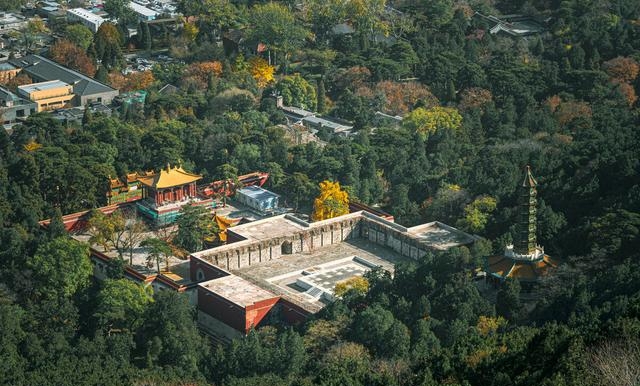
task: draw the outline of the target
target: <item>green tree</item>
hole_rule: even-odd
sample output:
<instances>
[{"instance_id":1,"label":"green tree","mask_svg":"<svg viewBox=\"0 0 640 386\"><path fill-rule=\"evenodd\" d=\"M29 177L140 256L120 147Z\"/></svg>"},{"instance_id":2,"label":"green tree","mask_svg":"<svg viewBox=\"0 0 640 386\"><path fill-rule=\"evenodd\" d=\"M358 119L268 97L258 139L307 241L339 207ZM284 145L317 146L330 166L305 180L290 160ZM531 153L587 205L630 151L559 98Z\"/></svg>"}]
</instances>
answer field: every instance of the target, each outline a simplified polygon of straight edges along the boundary
<instances>
[{"instance_id":1,"label":"green tree","mask_svg":"<svg viewBox=\"0 0 640 386\"><path fill-rule=\"evenodd\" d=\"M24 382L24 375L25 367L29 361L20 354L20 345L27 336L28 331L25 332L22 325L25 321L25 317L24 310L16 305L0 304L0 330L4 332L0 337L0 378L7 384L20 384Z\"/></svg>"},{"instance_id":2,"label":"green tree","mask_svg":"<svg viewBox=\"0 0 640 386\"><path fill-rule=\"evenodd\" d=\"M293 74L295 75L285 76L276 84L275 88L282 97L285 105L298 107L309 110L314 111L316 110L316 104L317 100L315 88L305 79L299 74Z\"/></svg>"},{"instance_id":3,"label":"green tree","mask_svg":"<svg viewBox=\"0 0 640 386\"><path fill-rule=\"evenodd\" d=\"M194 312L185 295L174 291L162 291L154 294L154 302L147 307L139 337L139 345L142 349L147 359L147 366L158 366L165 369L170 369L188 379L192 379L198 376L199 372L198 367L207 356L208 352L204 337L200 335L194 317Z\"/></svg>"},{"instance_id":4,"label":"green tree","mask_svg":"<svg viewBox=\"0 0 640 386\"><path fill-rule=\"evenodd\" d=\"M143 49L149 51L152 47L152 38L149 27L148 23L141 21L138 25L138 31L137 36L138 42L138 46Z\"/></svg>"},{"instance_id":5,"label":"green tree","mask_svg":"<svg viewBox=\"0 0 640 386\"><path fill-rule=\"evenodd\" d=\"M64 237L59 237L40 245L34 255L27 258L26 265L33 273L35 280L35 293L42 298L49 298L70 297L89 284L93 269L89 257L89 246L80 242Z\"/></svg>"},{"instance_id":6,"label":"green tree","mask_svg":"<svg viewBox=\"0 0 640 386\"><path fill-rule=\"evenodd\" d=\"M202 206L188 205L184 205L180 212L180 216L176 222L178 227L177 233L173 241L176 245L190 252L196 252L202 249L204 239L210 235L211 229L210 225L213 220L211 215L208 209Z\"/></svg>"},{"instance_id":7,"label":"green tree","mask_svg":"<svg viewBox=\"0 0 640 386\"><path fill-rule=\"evenodd\" d=\"M85 26L81 24L72 24L65 27L64 34L65 38L84 50L86 51L89 47L93 41L93 34L91 30Z\"/></svg>"},{"instance_id":8,"label":"green tree","mask_svg":"<svg viewBox=\"0 0 640 386\"><path fill-rule=\"evenodd\" d=\"M496 306L496 311L498 315L502 316L511 321L517 321L522 313L522 304L520 300L520 292L521 288L518 280L512 279L508 279L503 284L497 295Z\"/></svg>"},{"instance_id":9,"label":"green tree","mask_svg":"<svg viewBox=\"0 0 640 386\"><path fill-rule=\"evenodd\" d=\"M116 280L106 280L102 283L102 287L96 298L96 308L94 315L100 327L112 331L126 329L133 332L143 322L142 318L146 309L147 305L153 301L152 294L152 287L148 286L144 287L128 279L120 279Z\"/></svg>"},{"instance_id":10,"label":"green tree","mask_svg":"<svg viewBox=\"0 0 640 386\"><path fill-rule=\"evenodd\" d=\"M168 269L168 258L172 252L170 245L165 241L161 239L155 238L150 238L143 241L140 246L148 248L147 253L147 264L151 266L155 263L158 274L161 272L160 265L160 261L165 261L167 271Z\"/></svg>"},{"instance_id":11,"label":"green tree","mask_svg":"<svg viewBox=\"0 0 640 386\"><path fill-rule=\"evenodd\" d=\"M49 238L54 239L60 237L66 236L67 232L62 218L62 214L59 208L55 208L55 212L48 225L47 228Z\"/></svg>"},{"instance_id":12,"label":"green tree","mask_svg":"<svg viewBox=\"0 0 640 386\"><path fill-rule=\"evenodd\" d=\"M292 198L294 210L297 210L299 207L301 202L307 201L312 193L314 188L314 185L306 174L296 172L286 177L284 185L290 193L290 197Z\"/></svg>"},{"instance_id":13,"label":"green tree","mask_svg":"<svg viewBox=\"0 0 640 386\"><path fill-rule=\"evenodd\" d=\"M483 231L489 219L490 214L495 211L497 203L495 198L487 196L476 199L464 207L464 217L458 221L457 225L462 228L470 232L479 233Z\"/></svg>"},{"instance_id":14,"label":"green tree","mask_svg":"<svg viewBox=\"0 0 640 386\"><path fill-rule=\"evenodd\" d=\"M106 69L119 68L124 63L124 59L121 48L122 40L121 34L116 26L108 22L105 22L100 25L97 32L94 37L93 45L97 60L101 62L101 67L105 67Z\"/></svg>"},{"instance_id":15,"label":"green tree","mask_svg":"<svg viewBox=\"0 0 640 386\"><path fill-rule=\"evenodd\" d=\"M274 51L274 63L275 61L275 53L280 52L284 55L285 65L291 52L304 44L304 40L308 37L309 32L296 21L292 12L282 4L274 2L254 5L251 9L250 16L251 27L248 34L251 41L264 43L270 51Z\"/></svg>"},{"instance_id":16,"label":"green tree","mask_svg":"<svg viewBox=\"0 0 640 386\"><path fill-rule=\"evenodd\" d=\"M108 13L110 17L116 19L120 25L125 26L135 20L135 15L133 11L129 6L129 0L104 0L104 10Z\"/></svg>"}]
</instances>

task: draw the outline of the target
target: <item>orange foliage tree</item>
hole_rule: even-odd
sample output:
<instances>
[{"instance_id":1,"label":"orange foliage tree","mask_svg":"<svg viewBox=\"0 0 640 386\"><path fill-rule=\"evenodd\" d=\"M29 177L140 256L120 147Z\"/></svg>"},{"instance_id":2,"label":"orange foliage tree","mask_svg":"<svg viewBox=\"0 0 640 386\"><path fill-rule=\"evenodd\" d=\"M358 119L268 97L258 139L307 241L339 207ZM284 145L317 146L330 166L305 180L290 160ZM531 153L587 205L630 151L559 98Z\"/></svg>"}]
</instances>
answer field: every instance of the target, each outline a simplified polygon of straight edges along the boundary
<instances>
[{"instance_id":1,"label":"orange foliage tree","mask_svg":"<svg viewBox=\"0 0 640 386\"><path fill-rule=\"evenodd\" d=\"M185 75L183 78L183 82L187 84L193 84L197 88L201 90L207 90L209 83L210 76L219 77L222 75L223 69L222 63L218 61L209 61L207 62L199 62L189 65L185 70Z\"/></svg>"},{"instance_id":2,"label":"orange foliage tree","mask_svg":"<svg viewBox=\"0 0 640 386\"><path fill-rule=\"evenodd\" d=\"M635 92L635 91L634 87L627 83L620 83L618 86L618 90L622 93L626 100L629 106L633 106L633 105L636 101L638 98Z\"/></svg>"},{"instance_id":3,"label":"orange foliage tree","mask_svg":"<svg viewBox=\"0 0 640 386\"><path fill-rule=\"evenodd\" d=\"M555 116L559 124L562 126L566 125L575 119L581 117L592 117L592 111L590 106L587 102L581 101L562 101L558 106L555 111Z\"/></svg>"},{"instance_id":4,"label":"orange foliage tree","mask_svg":"<svg viewBox=\"0 0 640 386\"><path fill-rule=\"evenodd\" d=\"M147 89L152 85L155 79L151 71L146 71L142 72L137 72L131 73L125 76L118 72L113 72L108 75L109 84L113 87L123 92Z\"/></svg>"},{"instance_id":5,"label":"orange foliage tree","mask_svg":"<svg viewBox=\"0 0 640 386\"><path fill-rule=\"evenodd\" d=\"M492 94L489 90L482 88L474 87L463 90L460 94L460 99L459 108L464 111L469 109L481 107L492 101Z\"/></svg>"},{"instance_id":6,"label":"orange foliage tree","mask_svg":"<svg viewBox=\"0 0 640 386\"><path fill-rule=\"evenodd\" d=\"M95 75L96 71L96 67L86 53L87 52L70 41L65 39L58 40L50 49L49 52L51 59L65 66L80 72L91 77Z\"/></svg>"},{"instance_id":7,"label":"orange foliage tree","mask_svg":"<svg viewBox=\"0 0 640 386\"><path fill-rule=\"evenodd\" d=\"M336 88L343 89L349 88L352 90L356 90L359 88L364 86L371 76L371 72L367 67L361 66L355 66L345 69L339 69L331 76L331 80Z\"/></svg>"},{"instance_id":8,"label":"orange foliage tree","mask_svg":"<svg viewBox=\"0 0 640 386\"><path fill-rule=\"evenodd\" d=\"M627 83L631 82L637 78L640 72L640 66L634 59L626 57L617 57L603 63L603 68L615 82Z\"/></svg>"},{"instance_id":9,"label":"orange foliage tree","mask_svg":"<svg viewBox=\"0 0 640 386\"><path fill-rule=\"evenodd\" d=\"M252 76L256 81L259 88L264 88L270 83L274 81L275 67L268 64L268 62L262 58L258 57L252 57L249 61L249 69Z\"/></svg>"},{"instance_id":10,"label":"orange foliage tree","mask_svg":"<svg viewBox=\"0 0 640 386\"><path fill-rule=\"evenodd\" d=\"M29 84L33 83L33 81L27 74L21 73L7 81L5 85L6 87L14 92L16 92L18 87L22 85Z\"/></svg>"},{"instance_id":11,"label":"orange foliage tree","mask_svg":"<svg viewBox=\"0 0 640 386\"><path fill-rule=\"evenodd\" d=\"M424 101L425 106L430 107L438 105L438 100L430 91L428 87L416 82L401 83L392 81L381 81L376 84L372 90L366 86L360 87L356 93L357 95L371 98L375 96L375 93L382 93L385 99L385 103L383 109L385 113L396 115L403 115L411 110L418 100Z\"/></svg>"}]
</instances>

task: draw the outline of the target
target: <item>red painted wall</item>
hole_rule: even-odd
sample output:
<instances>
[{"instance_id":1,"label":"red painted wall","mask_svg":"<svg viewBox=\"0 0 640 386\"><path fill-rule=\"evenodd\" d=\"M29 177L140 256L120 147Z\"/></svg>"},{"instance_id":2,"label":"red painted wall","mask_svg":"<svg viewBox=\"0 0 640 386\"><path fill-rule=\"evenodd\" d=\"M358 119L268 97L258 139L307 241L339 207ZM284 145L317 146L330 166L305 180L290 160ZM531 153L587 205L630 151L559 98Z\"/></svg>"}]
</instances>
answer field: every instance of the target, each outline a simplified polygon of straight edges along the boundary
<instances>
[{"instance_id":1,"label":"red painted wall","mask_svg":"<svg viewBox=\"0 0 640 386\"><path fill-rule=\"evenodd\" d=\"M258 302L247 307L246 309L212 292L201 287L198 287L198 309L206 313L216 319L245 334L253 327L257 327L260 322L269 311L278 301L280 297L276 297Z\"/></svg>"},{"instance_id":2,"label":"red painted wall","mask_svg":"<svg viewBox=\"0 0 640 386\"><path fill-rule=\"evenodd\" d=\"M312 314L299 306L294 304L283 298L281 298L278 303L281 308L281 313L284 320L289 324L293 325L305 322L307 318Z\"/></svg>"}]
</instances>

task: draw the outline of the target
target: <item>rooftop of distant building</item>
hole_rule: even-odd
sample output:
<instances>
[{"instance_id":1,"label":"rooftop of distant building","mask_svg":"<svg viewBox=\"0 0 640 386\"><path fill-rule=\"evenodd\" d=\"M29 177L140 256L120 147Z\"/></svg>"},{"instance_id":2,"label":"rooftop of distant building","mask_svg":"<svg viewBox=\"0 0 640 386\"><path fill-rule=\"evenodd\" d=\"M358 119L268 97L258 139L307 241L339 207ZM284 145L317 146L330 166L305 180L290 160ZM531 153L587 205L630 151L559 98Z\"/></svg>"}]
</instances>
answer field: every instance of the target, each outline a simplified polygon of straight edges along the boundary
<instances>
[{"instance_id":1,"label":"rooftop of distant building","mask_svg":"<svg viewBox=\"0 0 640 386\"><path fill-rule=\"evenodd\" d=\"M48 81L35 83L24 85L19 86L18 89L26 93L30 94L34 92L40 91L44 91L71 86L63 81L57 80L51 80L53 81Z\"/></svg>"},{"instance_id":2,"label":"rooftop of distant building","mask_svg":"<svg viewBox=\"0 0 640 386\"><path fill-rule=\"evenodd\" d=\"M228 300L241 307L246 307L257 302L277 297L278 296L236 275L230 275L200 283L198 285Z\"/></svg>"}]
</instances>

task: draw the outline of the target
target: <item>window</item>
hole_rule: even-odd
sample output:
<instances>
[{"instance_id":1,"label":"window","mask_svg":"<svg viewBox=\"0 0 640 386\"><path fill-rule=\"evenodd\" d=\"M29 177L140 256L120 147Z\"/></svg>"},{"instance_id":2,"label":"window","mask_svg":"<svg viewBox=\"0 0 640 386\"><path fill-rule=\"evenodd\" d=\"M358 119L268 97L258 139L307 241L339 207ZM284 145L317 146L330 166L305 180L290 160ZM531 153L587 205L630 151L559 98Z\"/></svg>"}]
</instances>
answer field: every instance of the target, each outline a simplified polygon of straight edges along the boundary
<instances>
[{"instance_id":1,"label":"window","mask_svg":"<svg viewBox=\"0 0 640 386\"><path fill-rule=\"evenodd\" d=\"M292 254L292 243L288 241L286 241L282 243L281 248L281 254L283 255L287 255Z\"/></svg>"},{"instance_id":2,"label":"window","mask_svg":"<svg viewBox=\"0 0 640 386\"><path fill-rule=\"evenodd\" d=\"M199 281L203 281L205 278L204 271L203 273L202 269L198 268L196 274L196 280Z\"/></svg>"}]
</instances>

